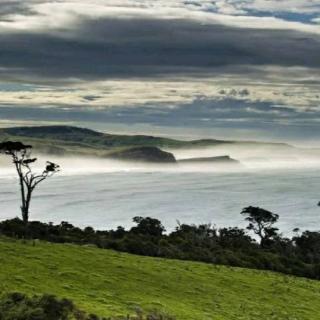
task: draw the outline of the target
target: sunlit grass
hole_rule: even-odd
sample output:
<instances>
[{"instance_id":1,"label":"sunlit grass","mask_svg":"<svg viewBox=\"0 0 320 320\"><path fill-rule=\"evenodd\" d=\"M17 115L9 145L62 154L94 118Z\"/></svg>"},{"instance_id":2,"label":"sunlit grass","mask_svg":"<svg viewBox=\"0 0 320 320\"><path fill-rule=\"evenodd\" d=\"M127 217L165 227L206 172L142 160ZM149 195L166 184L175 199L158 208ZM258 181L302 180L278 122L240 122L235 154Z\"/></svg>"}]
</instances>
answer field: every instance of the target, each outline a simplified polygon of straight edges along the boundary
<instances>
[{"instance_id":1,"label":"sunlit grass","mask_svg":"<svg viewBox=\"0 0 320 320\"><path fill-rule=\"evenodd\" d=\"M37 294L48 293L72 299L80 308L102 316L133 313L136 308L147 310L158 309L184 320L191 319L201 320L210 319L255 319L318 320L320 312L320 282L280 275L272 273L198 263L136 256L92 247L83 247L75 245L63 245L38 242L33 246L31 241L26 243L2 238L0 242L0 291L5 292L17 291L29 294Z\"/></svg>"}]
</instances>

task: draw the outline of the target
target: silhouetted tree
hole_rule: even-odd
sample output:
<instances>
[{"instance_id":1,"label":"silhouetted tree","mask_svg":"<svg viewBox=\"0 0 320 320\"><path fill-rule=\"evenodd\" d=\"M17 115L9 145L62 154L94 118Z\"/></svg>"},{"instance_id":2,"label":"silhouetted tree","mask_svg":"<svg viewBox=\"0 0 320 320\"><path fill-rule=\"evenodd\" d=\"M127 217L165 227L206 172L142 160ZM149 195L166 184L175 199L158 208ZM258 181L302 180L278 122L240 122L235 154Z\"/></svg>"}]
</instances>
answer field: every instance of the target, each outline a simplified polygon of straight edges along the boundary
<instances>
[{"instance_id":1,"label":"silhouetted tree","mask_svg":"<svg viewBox=\"0 0 320 320\"><path fill-rule=\"evenodd\" d=\"M161 236L165 229L161 222L157 219L152 218L148 217L144 218L145 217L134 217L133 220L137 225L137 226L132 228L131 230L132 232L141 234L146 235L157 236Z\"/></svg>"},{"instance_id":2,"label":"silhouetted tree","mask_svg":"<svg viewBox=\"0 0 320 320\"><path fill-rule=\"evenodd\" d=\"M249 222L247 229L252 231L259 236L261 246L265 246L270 239L274 238L277 234L278 228L272 226L278 221L279 217L278 215L271 212L262 208L249 206L242 210L241 214L247 216L245 220Z\"/></svg>"},{"instance_id":3,"label":"silhouetted tree","mask_svg":"<svg viewBox=\"0 0 320 320\"><path fill-rule=\"evenodd\" d=\"M37 185L44 180L59 171L59 166L56 164L51 162L47 162L44 170L40 173L33 173L31 165L37 161L37 158L31 158L31 153L32 145L26 145L21 142L16 142L8 141L6 142L0 143L0 153L7 154L5 155L11 156L14 165L18 175L20 185L21 199L22 203L21 208L22 218L25 223L27 223L29 219L29 211L32 194Z\"/></svg>"}]
</instances>

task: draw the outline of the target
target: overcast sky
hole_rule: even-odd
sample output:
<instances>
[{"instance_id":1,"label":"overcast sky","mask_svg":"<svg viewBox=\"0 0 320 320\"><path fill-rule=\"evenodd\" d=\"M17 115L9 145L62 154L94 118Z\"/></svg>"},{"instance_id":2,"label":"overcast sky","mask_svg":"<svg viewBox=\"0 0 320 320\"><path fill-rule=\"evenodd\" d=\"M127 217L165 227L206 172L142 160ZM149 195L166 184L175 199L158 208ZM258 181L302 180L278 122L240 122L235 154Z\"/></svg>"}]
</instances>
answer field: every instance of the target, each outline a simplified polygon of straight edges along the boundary
<instances>
[{"instance_id":1,"label":"overcast sky","mask_svg":"<svg viewBox=\"0 0 320 320\"><path fill-rule=\"evenodd\" d=\"M118 132L164 134L186 137L207 136L225 138L319 142L320 135L320 0L90 0L59 0L55 1L35 0L1 0L0 7L0 126L63 123L82 125L106 131Z\"/></svg>"}]
</instances>

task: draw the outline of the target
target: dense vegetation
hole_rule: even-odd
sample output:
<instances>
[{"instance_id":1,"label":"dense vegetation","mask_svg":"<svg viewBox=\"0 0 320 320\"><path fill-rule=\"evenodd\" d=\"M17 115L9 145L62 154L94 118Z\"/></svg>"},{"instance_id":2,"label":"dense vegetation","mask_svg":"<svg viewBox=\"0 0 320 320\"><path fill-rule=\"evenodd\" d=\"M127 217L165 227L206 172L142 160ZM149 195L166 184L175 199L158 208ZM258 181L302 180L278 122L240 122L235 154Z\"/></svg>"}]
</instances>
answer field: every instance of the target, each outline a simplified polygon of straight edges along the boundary
<instances>
[{"instance_id":1,"label":"dense vegetation","mask_svg":"<svg viewBox=\"0 0 320 320\"><path fill-rule=\"evenodd\" d=\"M39 320L43 319L50 320L66 320L70 319L79 320L98 320L98 317L93 315L88 315L76 308L72 301L65 299L58 299L54 296L50 295L46 295L29 297L20 293L10 293L12 294L7 294L0 298L0 320Z\"/></svg>"},{"instance_id":2,"label":"dense vegetation","mask_svg":"<svg viewBox=\"0 0 320 320\"><path fill-rule=\"evenodd\" d=\"M32 298L33 295L42 295L48 293L61 299L66 298L72 300L78 309L103 317L134 315L141 310L148 314L154 310L171 315L178 320L269 320L273 319L280 320L298 319L303 320L318 320L320 312L320 285L318 281L292 277L270 272L227 267L201 263L140 256L100 249L88 245L56 244L39 241L19 240L0 237L0 290L2 294L13 292L21 292Z\"/></svg>"},{"instance_id":3,"label":"dense vegetation","mask_svg":"<svg viewBox=\"0 0 320 320\"><path fill-rule=\"evenodd\" d=\"M249 212L243 212L249 222L248 230L255 232L260 239L259 243L248 234L246 230L235 228L223 228L217 229L210 225L193 225L179 224L173 232L166 234L165 229L158 219L135 217L133 221L137 224L129 230L119 227L115 230L106 231L96 230L90 227L81 229L66 222L56 225L33 221L26 224L18 218L0 222L0 233L10 237L39 239L59 243L91 244L100 248L109 249L147 256L196 261L233 266L274 271L316 279L320 279L320 232L314 232L306 231L300 234L297 232L291 239L282 237L274 226L278 216L262 209L249 207ZM255 217L254 212L259 212Z\"/></svg>"},{"instance_id":4,"label":"dense vegetation","mask_svg":"<svg viewBox=\"0 0 320 320\"><path fill-rule=\"evenodd\" d=\"M4 294L0 299L0 319L3 320L174 320L174 318L164 314L155 311L151 313L145 314L140 310L136 310L136 316L121 316L102 318L96 315L87 313L78 309L72 301L64 298L60 299L53 295L44 294L39 296L36 295L31 297L21 293L13 292L15 293Z\"/></svg>"}]
</instances>

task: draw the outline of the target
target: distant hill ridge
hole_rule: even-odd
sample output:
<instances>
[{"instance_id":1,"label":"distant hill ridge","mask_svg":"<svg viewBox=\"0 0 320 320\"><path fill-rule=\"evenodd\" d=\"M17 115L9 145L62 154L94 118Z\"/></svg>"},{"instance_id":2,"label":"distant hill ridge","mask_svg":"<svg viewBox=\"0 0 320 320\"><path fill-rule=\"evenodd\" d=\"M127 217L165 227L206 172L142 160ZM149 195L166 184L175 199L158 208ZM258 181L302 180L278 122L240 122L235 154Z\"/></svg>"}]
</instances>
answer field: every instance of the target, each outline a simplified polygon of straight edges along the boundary
<instances>
[{"instance_id":1,"label":"distant hill ridge","mask_svg":"<svg viewBox=\"0 0 320 320\"><path fill-rule=\"evenodd\" d=\"M93 156L118 159L127 161L128 160L167 163L171 163L176 162L174 155L167 151L162 150L202 148L217 146L225 144L239 144L244 145L249 144L257 147L274 146L284 148L294 148L286 144L243 141L238 142L212 139L204 139L185 141L168 138L143 135L129 135L109 134L95 131L90 129L71 126L57 126L12 127L0 129L0 141L11 140L18 140L25 142L34 146L35 151L48 154L75 156ZM201 158L197 161L207 161L214 162L218 159L210 158L205 159ZM225 156L222 160L229 162L234 160Z\"/></svg>"},{"instance_id":2,"label":"distant hill ridge","mask_svg":"<svg viewBox=\"0 0 320 320\"><path fill-rule=\"evenodd\" d=\"M133 146L141 145L145 146L170 147L202 146L210 144L231 143L227 141L209 139L201 140L184 141L168 138L158 137L146 135L125 135L111 134L99 132L90 129L71 126L37 126L35 127L16 127L0 129L0 134L6 134L16 136L67 141L71 141L102 145L106 147Z\"/></svg>"},{"instance_id":3,"label":"distant hill ridge","mask_svg":"<svg viewBox=\"0 0 320 320\"><path fill-rule=\"evenodd\" d=\"M0 129L0 137L3 135L9 135L36 138L41 138L68 141L85 141L112 147L117 146L127 146L138 145L164 147L194 147L201 146L199 147L221 144L229 144L238 143L245 144L249 143L252 144L275 145L291 147L291 146L285 143L262 142L252 141L235 141L211 139L200 139L184 141L168 138L145 135L127 135L111 134L99 132L90 129L72 126L54 125L56 126L14 127Z\"/></svg>"}]
</instances>

